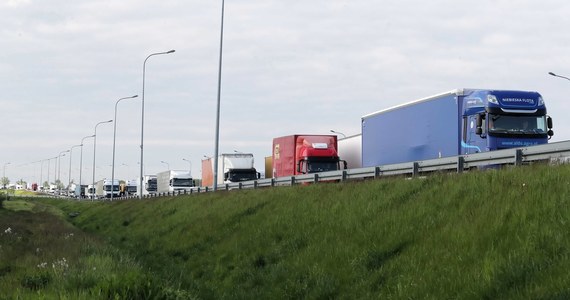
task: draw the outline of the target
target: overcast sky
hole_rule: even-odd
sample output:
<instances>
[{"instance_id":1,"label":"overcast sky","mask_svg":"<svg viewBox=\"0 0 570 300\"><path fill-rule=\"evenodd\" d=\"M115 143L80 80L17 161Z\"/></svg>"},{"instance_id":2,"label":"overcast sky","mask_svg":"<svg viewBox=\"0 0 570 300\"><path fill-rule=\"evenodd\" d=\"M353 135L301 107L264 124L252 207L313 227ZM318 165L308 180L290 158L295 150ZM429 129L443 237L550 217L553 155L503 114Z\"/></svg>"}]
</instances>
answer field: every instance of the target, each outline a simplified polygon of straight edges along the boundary
<instances>
[{"instance_id":1,"label":"overcast sky","mask_svg":"<svg viewBox=\"0 0 570 300\"><path fill-rule=\"evenodd\" d=\"M509 89L538 91L543 95L555 127L552 142L570 139L569 81L547 75L549 71L570 77L570 17L570 2L563 0L486 0L474 1L440 0L429 1L413 0L383 1L361 0L228 0L225 4L220 136L220 153L237 151L254 153L258 170L263 171L264 157L271 155L272 138L296 133L329 134L331 129L350 135L360 133L360 118L368 113L457 88ZM169 0L93 0L87 1L49 0L0 0L0 161L12 183L21 178L29 182L46 181L49 161L51 182L58 175L64 183L68 181L69 153L61 157L61 170L55 171L54 157L80 143L83 137L92 135L97 122L113 119L117 99L138 94L139 98L122 101L118 104L115 178L134 179L139 175L143 60L150 54L175 49L175 53L151 57L146 63L144 154L145 174L153 174L168 169L192 169L194 177L201 178L201 159L214 153L215 125L220 31L221 1ZM111 178L113 123L97 126L96 179ZM83 148L83 183L92 182L93 138L87 138ZM72 151L71 178L78 183L81 148L76 146Z\"/></svg>"}]
</instances>

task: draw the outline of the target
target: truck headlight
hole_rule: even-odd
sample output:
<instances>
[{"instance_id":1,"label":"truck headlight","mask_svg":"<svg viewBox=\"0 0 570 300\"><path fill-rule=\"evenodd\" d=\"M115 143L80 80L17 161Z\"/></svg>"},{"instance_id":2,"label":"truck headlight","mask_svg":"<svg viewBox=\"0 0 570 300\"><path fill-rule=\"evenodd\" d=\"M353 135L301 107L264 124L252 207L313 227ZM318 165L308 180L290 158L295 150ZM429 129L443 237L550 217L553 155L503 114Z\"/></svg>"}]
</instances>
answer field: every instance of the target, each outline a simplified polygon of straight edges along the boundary
<instances>
[{"instance_id":1,"label":"truck headlight","mask_svg":"<svg viewBox=\"0 0 570 300\"><path fill-rule=\"evenodd\" d=\"M544 101L542 97L540 95L538 98L538 106L542 106L544 105Z\"/></svg>"},{"instance_id":2,"label":"truck headlight","mask_svg":"<svg viewBox=\"0 0 570 300\"><path fill-rule=\"evenodd\" d=\"M496 96L494 95L488 95L487 98L488 102L491 103L498 105L499 104Z\"/></svg>"}]
</instances>

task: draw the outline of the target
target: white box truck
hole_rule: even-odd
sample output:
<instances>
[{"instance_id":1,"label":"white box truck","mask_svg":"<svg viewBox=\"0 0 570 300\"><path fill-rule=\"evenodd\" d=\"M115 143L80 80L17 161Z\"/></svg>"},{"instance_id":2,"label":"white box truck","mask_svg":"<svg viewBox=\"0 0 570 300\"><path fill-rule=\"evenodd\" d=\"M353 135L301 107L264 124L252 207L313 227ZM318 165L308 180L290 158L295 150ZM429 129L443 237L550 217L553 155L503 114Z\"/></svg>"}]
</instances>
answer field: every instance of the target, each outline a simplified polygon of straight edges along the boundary
<instances>
[{"instance_id":1,"label":"white box truck","mask_svg":"<svg viewBox=\"0 0 570 300\"><path fill-rule=\"evenodd\" d=\"M120 193L119 180L115 179L113 183L113 181L108 179L103 179L105 180L101 180L96 183L96 197L99 198L111 198L111 195L113 195L113 198L118 198Z\"/></svg>"},{"instance_id":2,"label":"white box truck","mask_svg":"<svg viewBox=\"0 0 570 300\"><path fill-rule=\"evenodd\" d=\"M253 154L247 153L227 153L218 155L218 167L217 178L218 186L229 183L260 179L260 174L254 167L254 159ZM202 186L213 186L213 167L214 163L212 158L207 159L202 161Z\"/></svg>"},{"instance_id":3,"label":"white box truck","mask_svg":"<svg viewBox=\"0 0 570 300\"><path fill-rule=\"evenodd\" d=\"M146 196L157 193L157 176L155 175L144 175L142 184L139 183L140 179L139 177L137 180L137 195L141 194L140 193L140 189L142 189L142 196Z\"/></svg>"},{"instance_id":4,"label":"white box truck","mask_svg":"<svg viewBox=\"0 0 570 300\"><path fill-rule=\"evenodd\" d=\"M169 170L157 173L156 177L157 181L157 193L165 193L179 191L185 191L189 192L193 186L193 182L190 170Z\"/></svg>"}]
</instances>

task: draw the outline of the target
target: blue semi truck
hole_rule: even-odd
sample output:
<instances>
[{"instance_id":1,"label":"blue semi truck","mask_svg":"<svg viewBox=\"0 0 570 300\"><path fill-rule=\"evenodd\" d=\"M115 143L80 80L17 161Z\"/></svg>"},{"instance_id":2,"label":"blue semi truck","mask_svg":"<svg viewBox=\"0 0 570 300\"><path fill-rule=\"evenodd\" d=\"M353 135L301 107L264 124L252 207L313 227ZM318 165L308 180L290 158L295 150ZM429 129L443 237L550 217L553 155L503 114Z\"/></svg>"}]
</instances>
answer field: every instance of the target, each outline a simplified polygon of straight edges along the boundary
<instances>
[{"instance_id":1,"label":"blue semi truck","mask_svg":"<svg viewBox=\"0 0 570 300\"><path fill-rule=\"evenodd\" d=\"M467 89L459 89L421 99L362 116L362 166L366 167L423 160L504 149L529 146L547 143L552 135L552 120L548 115L542 96L536 92L499 90Z\"/></svg>"}]
</instances>

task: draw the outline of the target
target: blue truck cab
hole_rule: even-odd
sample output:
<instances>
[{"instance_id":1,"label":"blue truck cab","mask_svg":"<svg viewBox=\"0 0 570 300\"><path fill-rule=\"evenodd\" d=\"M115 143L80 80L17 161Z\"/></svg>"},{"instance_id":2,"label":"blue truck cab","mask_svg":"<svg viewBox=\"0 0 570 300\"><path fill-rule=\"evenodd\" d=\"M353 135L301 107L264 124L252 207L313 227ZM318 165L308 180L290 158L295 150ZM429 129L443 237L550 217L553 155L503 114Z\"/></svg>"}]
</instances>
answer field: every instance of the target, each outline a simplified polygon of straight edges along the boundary
<instances>
[{"instance_id":1,"label":"blue truck cab","mask_svg":"<svg viewBox=\"0 0 570 300\"><path fill-rule=\"evenodd\" d=\"M547 143L552 134L552 120L547 114L546 106L541 95L537 92L477 89L457 89L451 91L424 98L362 116L362 166L366 167L423 160L535 145Z\"/></svg>"}]
</instances>

